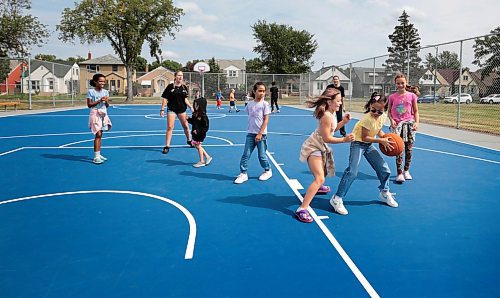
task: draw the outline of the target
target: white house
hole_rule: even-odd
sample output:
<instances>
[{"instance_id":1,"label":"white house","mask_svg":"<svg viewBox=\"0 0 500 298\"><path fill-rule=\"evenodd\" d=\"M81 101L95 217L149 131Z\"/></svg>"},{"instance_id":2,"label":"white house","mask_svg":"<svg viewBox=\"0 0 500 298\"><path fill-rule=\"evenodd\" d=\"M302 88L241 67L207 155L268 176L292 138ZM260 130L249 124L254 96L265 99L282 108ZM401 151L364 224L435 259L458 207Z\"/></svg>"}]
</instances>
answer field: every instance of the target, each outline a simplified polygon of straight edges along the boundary
<instances>
[{"instance_id":1,"label":"white house","mask_svg":"<svg viewBox=\"0 0 500 298\"><path fill-rule=\"evenodd\" d=\"M240 85L245 84L246 59L235 60L219 59L215 61L221 70L226 76L227 88L234 88L236 89L240 87Z\"/></svg>"},{"instance_id":2,"label":"white house","mask_svg":"<svg viewBox=\"0 0 500 298\"><path fill-rule=\"evenodd\" d=\"M29 82L31 79L31 92L42 95L61 94L71 94L71 90L78 90L79 86L79 81L80 71L79 67L76 63L71 65L62 64L44 61L34 60L36 61L31 61L31 70L29 75L25 72L23 80L23 92L28 93L29 91Z\"/></svg>"},{"instance_id":3,"label":"white house","mask_svg":"<svg viewBox=\"0 0 500 298\"><path fill-rule=\"evenodd\" d=\"M349 78L338 69L333 67L331 68L324 68L319 71L316 77L311 79L312 89L311 87L312 92L311 96L317 96L321 94L325 89L328 85L333 83L333 76L338 76L341 84L344 88L345 93L345 97L350 97L352 90Z\"/></svg>"}]
</instances>

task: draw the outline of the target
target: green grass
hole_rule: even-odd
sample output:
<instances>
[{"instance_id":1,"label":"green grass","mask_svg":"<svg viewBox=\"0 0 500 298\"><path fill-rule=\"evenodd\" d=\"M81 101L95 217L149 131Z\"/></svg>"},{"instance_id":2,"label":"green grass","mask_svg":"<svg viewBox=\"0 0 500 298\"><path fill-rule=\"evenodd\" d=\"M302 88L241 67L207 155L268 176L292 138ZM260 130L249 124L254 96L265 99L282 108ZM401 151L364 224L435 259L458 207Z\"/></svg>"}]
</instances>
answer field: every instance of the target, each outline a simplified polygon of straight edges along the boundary
<instances>
[{"instance_id":1,"label":"green grass","mask_svg":"<svg viewBox=\"0 0 500 298\"><path fill-rule=\"evenodd\" d=\"M491 134L500 136L500 105L494 105L473 103L468 105L464 104L460 104L460 123L459 128L461 129ZM439 103L433 104L423 103L418 105L420 113L420 121L423 123L433 124L457 128L457 117L458 105ZM67 95L54 97L48 96L32 96L32 110L78 106L86 106L86 100L84 95L79 95L72 101ZM134 98L134 102L126 102L124 96L112 96L111 104L160 104L162 99L153 97ZM346 102L347 110L355 112L364 112L363 106L367 101L364 99L354 99ZM278 100L280 105L301 105L300 97L289 97ZM25 97L21 99L21 104L17 109L24 110L29 109L28 99ZM0 102L15 98L19 98L19 96L11 96L7 97L0 97ZM215 99L208 98L208 102L215 105ZM227 106L227 100L222 103ZM236 103L242 105L241 100Z\"/></svg>"}]
</instances>

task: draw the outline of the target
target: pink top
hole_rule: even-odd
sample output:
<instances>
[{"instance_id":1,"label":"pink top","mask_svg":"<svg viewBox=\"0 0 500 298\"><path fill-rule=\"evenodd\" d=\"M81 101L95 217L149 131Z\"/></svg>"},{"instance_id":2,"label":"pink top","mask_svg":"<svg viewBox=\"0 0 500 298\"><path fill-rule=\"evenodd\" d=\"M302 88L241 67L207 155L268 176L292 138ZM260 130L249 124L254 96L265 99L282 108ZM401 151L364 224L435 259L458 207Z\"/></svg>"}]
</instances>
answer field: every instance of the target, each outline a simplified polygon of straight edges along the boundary
<instances>
[{"instance_id":1,"label":"pink top","mask_svg":"<svg viewBox=\"0 0 500 298\"><path fill-rule=\"evenodd\" d=\"M388 99L388 102L392 109L389 112L393 120L398 124L403 121L415 120L414 115L414 111L413 106L415 106L417 102L417 95L413 93L409 92L405 92L404 94L400 94L396 92L390 95Z\"/></svg>"}]
</instances>

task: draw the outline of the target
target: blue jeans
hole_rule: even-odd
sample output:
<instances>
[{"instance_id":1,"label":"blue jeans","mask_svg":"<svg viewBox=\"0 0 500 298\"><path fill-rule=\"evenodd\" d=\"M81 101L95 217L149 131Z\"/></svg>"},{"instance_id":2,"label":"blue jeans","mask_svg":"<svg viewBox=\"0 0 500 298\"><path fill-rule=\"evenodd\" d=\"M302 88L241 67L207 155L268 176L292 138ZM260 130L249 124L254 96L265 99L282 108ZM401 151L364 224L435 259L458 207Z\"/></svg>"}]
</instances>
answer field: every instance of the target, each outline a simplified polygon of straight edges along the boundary
<instances>
[{"instance_id":1,"label":"blue jeans","mask_svg":"<svg viewBox=\"0 0 500 298\"><path fill-rule=\"evenodd\" d=\"M363 155L375 171L380 182L379 189L381 192L382 190L389 191L389 178L391 173L388 165L380 154L371 143L369 143L356 141L351 143L350 148L349 165L343 174L337 190L336 195L342 198L346 195L350 187L356 178L358 173L361 156Z\"/></svg>"},{"instance_id":2,"label":"blue jeans","mask_svg":"<svg viewBox=\"0 0 500 298\"><path fill-rule=\"evenodd\" d=\"M255 140L256 134L248 133L246 137L245 147L240 163L240 169L241 173L246 173L248 169L248 160L256 146L258 150L258 155L259 161L262 167L265 171L270 170L270 165L266 154L267 146L267 135L263 135L261 141L257 142Z\"/></svg>"}]
</instances>

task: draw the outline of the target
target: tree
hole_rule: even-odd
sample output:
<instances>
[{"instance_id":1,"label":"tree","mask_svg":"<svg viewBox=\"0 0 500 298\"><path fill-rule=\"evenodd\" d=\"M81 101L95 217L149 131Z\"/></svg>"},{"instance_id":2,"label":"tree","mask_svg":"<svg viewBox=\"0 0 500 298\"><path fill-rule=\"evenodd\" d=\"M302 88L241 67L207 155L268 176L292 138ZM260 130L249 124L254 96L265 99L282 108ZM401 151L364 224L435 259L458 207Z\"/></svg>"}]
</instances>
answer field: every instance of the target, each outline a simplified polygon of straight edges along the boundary
<instances>
[{"instance_id":1,"label":"tree","mask_svg":"<svg viewBox=\"0 0 500 298\"><path fill-rule=\"evenodd\" d=\"M116 53L124 64L127 72L127 101L133 100L133 89L132 76L134 64L142 49L144 42L148 42L151 56L158 58L161 53L160 44L166 34L175 38L173 30L179 31L179 20L183 13L182 9L175 7L170 0L83 0L73 9L65 8L62 14L61 23L56 27L60 34L60 38L65 42L69 42L79 38L81 43L98 43L108 40Z\"/></svg>"},{"instance_id":2,"label":"tree","mask_svg":"<svg viewBox=\"0 0 500 298\"><path fill-rule=\"evenodd\" d=\"M313 64L310 60L312 56L318 47L317 42L312 38L315 36L304 30L298 31L293 29L291 26L274 23L269 24L265 21L260 20L252 26L254 32L253 35L257 42L257 46L254 47L253 51L259 54L264 69L271 73L303 73L309 71Z\"/></svg>"},{"instance_id":3,"label":"tree","mask_svg":"<svg viewBox=\"0 0 500 298\"><path fill-rule=\"evenodd\" d=\"M77 58L73 57L69 57L65 60L68 62L72 64L77 64L86 60L88 60L83 57L79 56L75 57Z\"/></svg>"},{"instance_id":4,"label":"tree","mask_svg":"<svg viewBox=\"0 0 500 298\"><path fill-rule=\"evenodd\" d=\"M206 63L208 64L210 68L209 75L205 75L205 96L211 95L216 93L218 88L224 89L227 83L227 79L225 75L219 75L221 74L221 70L219 66L216 62L214 57L213 57Z\"/></svg>"},{"instance_id":5,"label":"tree","mask_svg":"<svg viewBox=\"0 0 500 298\"><path fill-rule=\"evenodd\" d=\"M254 59L247 60L246 63L246 72L249 73L263 73L267 72L264 68L262 61L258 58L252 58Z\"/></svg>"},{"instance_id":6,"label":"tree","mask_svg":"<svg viewBox=\"0 0 500 298\"><path fill-rule=\"evenodd\" d=\"M53 62L59 59L54 55L48 54L37 54L36 56L35 54L35 59L38 60Z\"/></svg>"},{"instance_id":7,"label":"tree","mask_svg":"<svg viewBox=\"0 0 500 298\"><path fill-rule=\"evenodd\" d=\"M409 22L409 16L404 10L402 14L398 19L399 23L394 29L394 32L388 36L391 42L391 46L388 47L389 57L385 62L386 70L393 72L398 71L405 74L410 73L410 78L415 76L411 75L419 71L421 59L418 55L420 44L420 38L417 30L412 23ZM409 70L408 67L408 61L409 63Z\"/></svg>"},{"instance_id":8,"label":"tree","mask_svg":"<svg viewBox=\"0 0 500 298\"><path fill-rule=\"evenodd\" d=\"M487 36L483 38L479 38L475 40L475 44L473 45L474 51L474 55L475 59L472 63L481 67L481 79L493 72L500 74L500 27L498 27L491 31L493 35Z\"/></svg>"},{"instance_id":9,"label":"tree","mask_svg":"<svg viewBox=\"0 0 500 298\"><path fill-rule=\"evenodd\" d=\"M182 69L182 64L178 62L171 60L167 60L164 60L160 63L159 61L155 61L151 64L149 65L149 69L150 71L155 69L161 66L172 71L176 71Z\"/></svg>"},{"instance_id":10,"label":"tree","mask_svg":"<svg viewBox=\"0 0 500 298\"><path fill-rule=\"evenodd\" d=\"M447 51L446 50L440 53L439 53L437 57L433 56L430 52L425 57L426 60L425 65L428 69L434 70L435 68L440 69L459 69L460 67L460 62L458 58L458 54L453 52Z\"/></svg>"},{"instance_id":11,"label":"tree","mask_svg":"<svg viewBox=\"0 0 500 298\"><path fill-rule=\"evenodd\" d=\"M145 72L147 67L148 63L146 59L138 55L133 65L133 68L137 71L141 72Z\"/></svg>"},{"instance_id":12,"label":"tree","mask_svg":"<svg viewBox=\"0 0 500 298\"><path fill-rule=\"evenodd\" d=\"M31 0L3 0L0 4L0 57L6 57L9 55L28 56L32 46L38 46L44 43L49 36L47 26L39 22L37 17L30 15L23 15L24 11L31 9Z\"/></svg>"}]
</instances>

